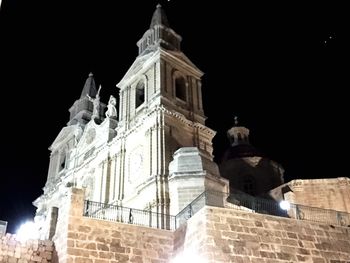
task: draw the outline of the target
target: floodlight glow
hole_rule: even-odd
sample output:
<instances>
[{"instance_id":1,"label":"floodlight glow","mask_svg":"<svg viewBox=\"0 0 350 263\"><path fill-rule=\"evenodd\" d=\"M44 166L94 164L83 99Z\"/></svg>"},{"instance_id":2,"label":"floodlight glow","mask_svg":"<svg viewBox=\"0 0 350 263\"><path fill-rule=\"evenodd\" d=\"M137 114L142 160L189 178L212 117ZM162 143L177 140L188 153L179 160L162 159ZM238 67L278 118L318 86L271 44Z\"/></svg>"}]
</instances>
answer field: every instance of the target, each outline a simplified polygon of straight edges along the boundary
<instances>
[{"instance_id":1,"label":"floodlight glow","mask_svg":"<svg viewBox=\"0 0 350 263\"><path fill-rule=\"evenodd\" d=\"M16 233L17 235L17 240L24 242L30 239L38 239L39 235L39 233L37 227L35 223L31 221L27 221L19 227Z\"/></svg>"},{"instance_id":2,"label":"floodlight glow","mask_svg":"<svg viewBox=\"0 0 350 263\"><path fill-rule=\"evenodd\" d=\"M283 210L289 210L290 208L290 203L286 200L282 200L279 204L280 208Z\"/></svg>"},{"instance_id":3,"label":"floodlight glow","mask_svg":"<svg viewBox=\"0 0 350 263\"><path fill-rule=\"evenodd\" d=\"M178 254L175 258L170 261L172 263L194 263L198 262L203 263L207 263L207 260L203 258L203 257L192 251L186 251L186 252Z\"/></svg>"}]
</instances>

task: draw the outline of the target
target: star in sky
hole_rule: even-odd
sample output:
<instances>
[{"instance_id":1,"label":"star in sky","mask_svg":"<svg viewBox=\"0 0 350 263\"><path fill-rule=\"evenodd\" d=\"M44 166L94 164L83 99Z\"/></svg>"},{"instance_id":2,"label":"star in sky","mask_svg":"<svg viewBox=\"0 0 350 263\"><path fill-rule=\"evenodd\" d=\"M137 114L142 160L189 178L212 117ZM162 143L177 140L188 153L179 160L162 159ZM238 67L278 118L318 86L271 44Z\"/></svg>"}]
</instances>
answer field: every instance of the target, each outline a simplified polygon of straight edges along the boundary
<instances>
[{"instance_id":1,"label":"star in sky","mask_svg":"<svg viewBox=\"0 0 350 263\"><path fill-rule=\"evenodd\" d=\"M335 39L335 35L336 34L332 33L331 34L330 33L325 41L324 39L324 44L326 44Z\"/></svg>"}]
</instances>

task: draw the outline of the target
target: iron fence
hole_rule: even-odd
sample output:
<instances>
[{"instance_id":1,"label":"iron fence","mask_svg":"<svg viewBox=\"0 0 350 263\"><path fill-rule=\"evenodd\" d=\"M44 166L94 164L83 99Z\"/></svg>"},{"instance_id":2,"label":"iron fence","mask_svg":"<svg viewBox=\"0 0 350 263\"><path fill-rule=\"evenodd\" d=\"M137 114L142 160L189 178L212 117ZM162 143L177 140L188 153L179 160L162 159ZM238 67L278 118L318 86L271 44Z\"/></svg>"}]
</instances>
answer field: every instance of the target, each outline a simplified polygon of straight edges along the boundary
<instances>
[{"instance_id":1,"label":"iron fence","mask_svg":"<svg viewBox=\"0 0 350 263\"><path fill-rule=\"evenodd\" d=\"M207 201L206 194L207 196L206 192L204 192L201 194L196 198L188 205L179 212L175 217L176 226L178 227L184 223L196 213L203 207L206 205L206 199Z\"/></svg>"},{"instance_id":2,"label":"iron fence","mask_svg":"<svg viewBox=\"0 0 350 263\"><path fill-rule=\"evenodd\" d=\"M329 209L325 209L314 207L306 206L298 204L289 204L290 207L287 209L281 209L279 202L272 200L254 197L243 193L233 193L228 196L227 201L227 206L237 209L241 209L245 210L248 209L253 212L291 218L301 220L306 220L316 222L324 223L332 225L349 226L350 228L350 214L345 212L338 211Z\"/></svg>"},{"instance_id":3,"label":"iron fence","mask_svg":"<svg viewBox=\"0 0 350 263\"><path fill-rule=\"evenodd\" d=\"M136 209L132 208L124 207L116 205L102 203L85 200L84 207L84 216L94 218L105 220L125 223L156 228L160 228L172 230L176 229L175 216L152 212L152 211Z\"/></svg>"},{"instance_id":4,"label":"iron fence","mask_svg":"<svg viewBox=\"0 0 350 263\"><path fill-rule=\"evenodd\" d=\"M156 228L160 228L174 230L184 223L203 207L206 206L222 207L247 211L252 212L296 219L299 220L306 220L334 225L346 226L350 227L350 214L348 213L332 210L306 206L295 204L291 204L289 209L285 210L281 208L278 202L272 200L254 197L244 193L234 193L228 194L226 193L206 191L201 194L185 207L175 216L157 213L149 211L130 208L120 206L89 201L85 201L84 216L106 220L126 223Z\"/></svg>"}]
</instances>

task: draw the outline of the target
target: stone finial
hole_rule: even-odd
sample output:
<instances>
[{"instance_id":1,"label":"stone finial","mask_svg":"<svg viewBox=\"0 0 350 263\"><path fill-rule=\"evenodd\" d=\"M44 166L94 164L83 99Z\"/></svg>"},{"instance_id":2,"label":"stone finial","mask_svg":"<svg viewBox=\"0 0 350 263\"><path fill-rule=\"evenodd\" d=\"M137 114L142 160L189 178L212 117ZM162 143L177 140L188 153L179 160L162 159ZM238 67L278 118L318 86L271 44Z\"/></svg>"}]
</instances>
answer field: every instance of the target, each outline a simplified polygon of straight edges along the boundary
<instances>
[{"instance_id":1,"label":"stone finial","mask_svg":"<svg viewBox=\"0 0 350 263\"><path fill-rule=\"evenodd\" d=\"M157 8L161 8L162 7L160 3L158 3L156 7Z\"/></svg>"},{"instance_id":2,"label":"stone finial","mask_svg":"<svg viewBox=\"0 0 350 263\"><path fill-rule=\"evenodd\" d=\"M91 77L93 77L93 73L91 71L88 76Z\"/></svg>"}]
</instances>

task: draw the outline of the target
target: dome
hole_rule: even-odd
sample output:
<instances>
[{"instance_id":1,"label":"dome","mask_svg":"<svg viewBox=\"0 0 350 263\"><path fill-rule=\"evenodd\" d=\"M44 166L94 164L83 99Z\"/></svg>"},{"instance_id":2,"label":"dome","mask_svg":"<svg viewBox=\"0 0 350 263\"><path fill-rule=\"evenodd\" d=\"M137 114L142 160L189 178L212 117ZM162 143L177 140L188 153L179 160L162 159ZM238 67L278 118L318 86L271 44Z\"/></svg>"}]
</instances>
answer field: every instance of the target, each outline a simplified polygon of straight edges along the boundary
<instances>
[{"instance_id":1,"label":"dome","mask_svg":"<svg viewBox=\"0 0 350 263\"><path fill-rule=\"evenodd\" d=\"M239 158L249 157L253 157L257 156L260 157L264 157L264 155L254 147L252 145L248 144L240 144L232 146L226 150L223 156L222 161L223 162L227 161L227 160Z\"/></svg>"}]
</instances>

